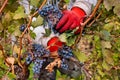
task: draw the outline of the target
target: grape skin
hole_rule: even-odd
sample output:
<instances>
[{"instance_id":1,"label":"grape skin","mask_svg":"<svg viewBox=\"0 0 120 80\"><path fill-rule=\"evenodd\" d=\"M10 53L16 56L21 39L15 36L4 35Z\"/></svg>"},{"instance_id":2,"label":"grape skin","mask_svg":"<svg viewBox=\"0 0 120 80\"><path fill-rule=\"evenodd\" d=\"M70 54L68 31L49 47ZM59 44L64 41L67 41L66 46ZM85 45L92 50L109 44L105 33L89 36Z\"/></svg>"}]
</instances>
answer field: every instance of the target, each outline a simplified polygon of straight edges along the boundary
<instances>
[{"instance_id":1,"label":"grape skin","mask_svg":"<svg viewBox=\"0 0 120 80\"><path fill-rule=\"evenodd\" d=\"M73 57L73 53L71 48L68 46L64 45L63 47L58 49L58 52L59 56L64 57L62 58L71 59L69 58Z\"/></svg>"},{"instance_id":2,"label":"grape skin","mask_svg":"<svg viewBox=\"0 0 120 80\"><path fill-rule=\"evenodd\" d=\"M24 31L26 27L25 28L25 24L22 24L19 29L22 33Z\"/></svg>"}]
</instances>

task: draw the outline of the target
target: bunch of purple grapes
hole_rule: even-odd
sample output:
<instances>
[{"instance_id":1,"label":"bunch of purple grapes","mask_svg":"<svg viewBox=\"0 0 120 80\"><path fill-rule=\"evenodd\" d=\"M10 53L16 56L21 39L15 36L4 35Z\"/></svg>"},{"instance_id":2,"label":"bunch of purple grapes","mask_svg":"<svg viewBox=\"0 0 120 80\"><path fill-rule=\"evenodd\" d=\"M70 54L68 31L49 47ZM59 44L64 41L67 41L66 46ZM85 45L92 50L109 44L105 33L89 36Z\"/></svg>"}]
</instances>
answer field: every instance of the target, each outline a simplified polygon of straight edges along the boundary
<instances>
[{"instance_id":1,"label":"bunch of purple grapes","mask_svg":"<svg viewBox=\"0 0 120 80\"><path fill-rule=\"evenodd\" d=\"M37 44L33 44L33 55L35 58L44 56L45 55L49 55L50 52L48 52L50 51L46 49L43 45Z\"/></svg>"},{"instance_id":2,"label":"bunch of purple grapes","mask_svg":"<svg viewBox=\"0 0 120 80\"><path fill-rule=\"evenodd\" d=\"M33 71L36 78L38 78L40 73L43 66L43 64L45 61L45 59L36 58L33 62L34 66L33 67Z\"/></svg>"},{"instance_id":3,"label":"bunch of purple grapes","mask_svg":"<svg viewBox=\"0 0 120 80\"><path fill-rule=\"evenodd\" d=\"M71 59L69 58L74 57L72 50L69 46L65 45L62 46L64 47L59 48L58 51L59 56L64 57L62 58Z\"/></svg>"},{"instance_id":4,"label":"bunch of purple grapes","mask_svg":"<svg viewBox=\"0 0 120 80\"><path fill-rule=\"evenodd\" d=\"M39 9L39 13L45 20L46 21L47 21L49 28L55 33L57 33L57 30L55 28L56 25L62 16L62 13L56 5L52 4L49 4L45 6L40 10Z\"/></svg>"}]
</instances>

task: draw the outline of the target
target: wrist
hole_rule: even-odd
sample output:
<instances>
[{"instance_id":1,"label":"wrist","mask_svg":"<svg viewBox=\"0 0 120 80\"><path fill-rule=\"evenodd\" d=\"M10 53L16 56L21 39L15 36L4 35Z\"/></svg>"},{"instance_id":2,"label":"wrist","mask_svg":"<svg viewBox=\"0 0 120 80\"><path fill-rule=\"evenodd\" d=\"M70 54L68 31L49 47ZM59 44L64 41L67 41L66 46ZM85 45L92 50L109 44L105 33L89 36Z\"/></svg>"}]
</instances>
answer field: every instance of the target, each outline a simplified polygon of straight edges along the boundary
<instances>
[{"instance_id":1,"label":"wrist","mask_svg":"<svg viewBox=\"0 0 120 80\"><path fill-rule=\"evenodd\" d=\"M78 7L74 7L70 10L73 11L79 18L83 17L84 18L86 14L84 10Z\"/></svg>"}]
</instances>

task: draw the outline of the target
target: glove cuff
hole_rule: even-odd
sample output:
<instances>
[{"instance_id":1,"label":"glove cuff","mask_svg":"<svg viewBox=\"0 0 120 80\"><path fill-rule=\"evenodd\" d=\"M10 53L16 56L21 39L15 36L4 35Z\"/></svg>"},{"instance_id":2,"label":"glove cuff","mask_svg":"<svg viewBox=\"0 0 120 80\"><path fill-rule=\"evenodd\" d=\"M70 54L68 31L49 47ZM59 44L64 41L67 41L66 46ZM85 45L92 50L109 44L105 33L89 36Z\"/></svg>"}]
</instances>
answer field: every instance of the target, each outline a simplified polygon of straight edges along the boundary
<instances>
[{"instance_id":1,"label":"glove cuff","mask_svg":"<svg viewBox=\"0 0 120 80\"><path fill-rule=\"evenodd\" d=\"M82 21L84 19L86 14L84 10L78 7L74 7L70 10L72 11L81 19L82 17Z\"/></svg>"}]
</instances>

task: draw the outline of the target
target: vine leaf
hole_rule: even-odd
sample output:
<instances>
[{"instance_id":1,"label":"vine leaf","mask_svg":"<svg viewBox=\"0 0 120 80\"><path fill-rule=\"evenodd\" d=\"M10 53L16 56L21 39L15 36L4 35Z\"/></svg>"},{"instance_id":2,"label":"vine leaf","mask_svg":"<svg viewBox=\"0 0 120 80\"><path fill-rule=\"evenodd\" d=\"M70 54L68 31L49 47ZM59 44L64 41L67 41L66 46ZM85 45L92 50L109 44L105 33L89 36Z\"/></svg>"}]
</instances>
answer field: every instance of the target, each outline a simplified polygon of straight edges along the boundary
<instances>
[{"instance_id":1,"label":"vine leaf","mask_svg":"<svg viewBox=\"0 0 120 80\"><path fill-rule=\"evenodd\" d=\"M80 60L78 61L84 62L89 58L83 53L79 51L81 50L77 49L72 52L76 55L75 56Z\"/></svg>"},{"instance_id":2,"label":"vine leaf","mask_svg":"<svg viewBox=\"0 0 120 80\"><path fill-rule=\"evenodd\" d=\"M13 49L13 52L18 53L19 53L20 49L16 44Z\"/></svg>"},{"instance_id":3,"label":"vine leaf","mask_svg":"<svg viewBox=\"0 0 120 80\"><path fill-rule=\"evenodd\" d=\"M108 48L109 50L112 46L110 42L111 41L102 41L101 43L103 48Z\"/></svg>"},{"instance_id":4,"label":"vine leaf","mask_svg":"<svg viewBox=\"0 0 120 80\"><path fill-rule=\"evenodd\" d=\"M3 25L0 23L0 32L4 29Z\"/></svg>"},{"instance_id":5,"label":"vine leaf","mask_svg":"<svg viewBox=\"0 0 120 80\"><path fill-rule=\"evenodd\" d=\"M13 65L15 61L15 58L11 57L7 57L9 58L6 58L6 60L9 64Z\"/></svg>"},{"instance_id":6,"label":"vine leaf","mask_svg":"<svg viewBox=\"0 0 120 80\"><path fill-rule=\"evenodd\" d=\"M112 9L114 1L115 0L104 0L103 5L104 3L104 5L108 12L111 8Z\"/></svg>"},{"instance_id":7,"label":"vine leaf","mask_svg":"<svg viewBox=\"0 0 120 80\"><path fill-rule=\"evenodd\" d=\"M30 4L34 6L34 7L38 7L36 6L38 5L40 0L30 0Z\"/></svg>"},{"instance_id":8,"label":"vine leaf","mask_svg":"<svg viewBox=\"0 0 120 80\"><path fill-rule=\"evenodd\" d=\"M114 9L114 13L117 14L117 15L120 19L120 4L116 5Z\"/></svg>"},{"instance_id":9,"label":"vine leaf","mask_svg":"<svg viewBox=\"0 0 120 80\"><path fill-rule=\"evenodd\" d=\"M14 14L13 19L17 19L26 18L27 15L26 15L24 11L24 7L23 6L19 6L17 10L16 10Z\"/></svg>"},{"instance_id":10,"label":"vine leaf","mask_svg":"<svg viewBox=\"0 0 120 80\"><path fill-rule=\"evenodd\" d=\"M32 23L32 26L35 27L39 26L43 24L43 18L40 16L38 16L35 22L34 20Z\"/></svg>"}]
</instances>

